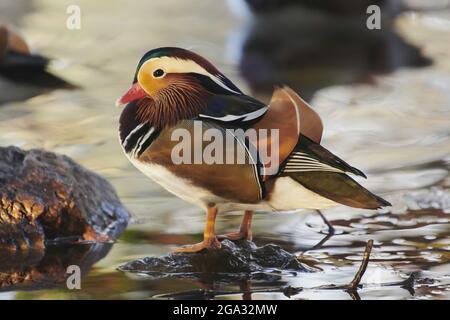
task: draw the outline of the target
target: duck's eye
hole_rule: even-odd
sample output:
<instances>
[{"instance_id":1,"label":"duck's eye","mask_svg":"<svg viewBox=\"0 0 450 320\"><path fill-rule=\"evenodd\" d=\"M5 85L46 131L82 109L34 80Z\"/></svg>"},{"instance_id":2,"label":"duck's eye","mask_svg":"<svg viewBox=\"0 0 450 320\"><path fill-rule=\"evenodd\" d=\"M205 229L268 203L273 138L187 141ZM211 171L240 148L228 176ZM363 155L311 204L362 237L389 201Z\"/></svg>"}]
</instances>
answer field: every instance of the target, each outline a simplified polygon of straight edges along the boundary
<instances>
[{"instance_id":1,"label":"duck's eye","mask_svg":"<svg viewBox=\"0 0 450 320\"><path fill-rule=\"evenodd\" d=\"M162 77L164 75L164 71L162 69L158 69L153 72L153 76L156 78Z\"/></svg>"}]
</instances>

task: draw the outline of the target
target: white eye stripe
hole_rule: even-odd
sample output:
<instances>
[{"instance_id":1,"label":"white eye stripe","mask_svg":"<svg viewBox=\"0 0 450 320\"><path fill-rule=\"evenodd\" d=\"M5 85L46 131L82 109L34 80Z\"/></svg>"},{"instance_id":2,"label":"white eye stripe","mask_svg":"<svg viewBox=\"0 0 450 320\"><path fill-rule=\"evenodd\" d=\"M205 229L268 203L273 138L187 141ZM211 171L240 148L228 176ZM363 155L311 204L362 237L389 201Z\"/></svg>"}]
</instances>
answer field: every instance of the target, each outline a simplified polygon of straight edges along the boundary
<instances>
[{"instance_id":1,"label":"white eye stripe","mask_svg":"<svg viewBox=\"0 0 450 320\"><path fill-rule=\"evenodd\" d=\"M214 75L210 73L205 69L193 60L187 59L183 59L172 57L161 57L149 59L141 66L141 70L148 64L157 62L157 66L152 72L158 69L162 69L165 73L196 73L201 74L210 78L214 82L218 85L227 90L233 93L238 94L242 94L239 92L234 90L227 86L219 76Z\"/></svg>"}]
</instances>

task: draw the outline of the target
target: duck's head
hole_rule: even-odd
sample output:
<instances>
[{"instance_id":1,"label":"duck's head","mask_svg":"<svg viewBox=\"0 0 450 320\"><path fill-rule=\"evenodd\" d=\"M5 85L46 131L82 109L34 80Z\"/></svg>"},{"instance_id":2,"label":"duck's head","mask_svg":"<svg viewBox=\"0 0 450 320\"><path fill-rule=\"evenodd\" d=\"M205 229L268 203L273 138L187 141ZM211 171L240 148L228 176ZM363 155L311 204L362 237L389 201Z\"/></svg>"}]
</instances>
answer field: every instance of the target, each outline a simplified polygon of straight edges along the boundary
<instances>
[{"instance_id":1,"label":"duck's head","mask_svg":"<svg viewBox=\"0 0 450 320\"><path fill-rule=\"evenodd\" d=\"M172 47L165 47L152 50L148 52L142 57L137 66L132 86L117 102L119 106L143 99L150 99L167 103L183 103L182 99L199 99L208 94L241 94L240 90L213 65L209 61L197 54L188 50Z\"/></svg>"}]
</instances>

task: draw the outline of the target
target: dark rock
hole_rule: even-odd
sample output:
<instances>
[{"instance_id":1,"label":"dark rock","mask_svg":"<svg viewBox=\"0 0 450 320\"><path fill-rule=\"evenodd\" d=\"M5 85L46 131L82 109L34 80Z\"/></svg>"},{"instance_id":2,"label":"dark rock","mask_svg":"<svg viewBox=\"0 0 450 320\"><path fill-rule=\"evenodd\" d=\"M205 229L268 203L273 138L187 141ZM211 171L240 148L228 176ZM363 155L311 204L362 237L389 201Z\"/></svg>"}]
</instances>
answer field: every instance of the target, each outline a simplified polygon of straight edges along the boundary
<instances>
[{"instance_id":1,"label":"dark rock","mask_svg":"<svg viewBox=\"0 0 450 320\"><path fill-rule=\"evenodd\" d=\"M94 173L80 166L68 157L41 150L24 151L16 147L0 148L0 248L7 248L11 250L26 249L31 247L44 248L46 243L57 243L63 240L71 242L83 240L105 241L116 238L127 225L129 214L120 202L113 188L106 180Z\"/></svg>"},{"instance_id":2,"label":"dark rock","mask_svg":"<svg viewBox=\"0 0 450 320\"><path fill-rule=\"evenodd\" d=\"M272 273L279 274L283 271L304 272L312 271L311 269L299 262L295 255L289 253L276 245L270 244L258 247L252 241L241 241L233 242L228 240L224 240L220 249L210 249L197 253L174 253L161 257L148 257L130 262L119 267L121 271L137 273L144 273L155 278L173 277L190 278L202 277L213 274L215 279L236 279L249 277L261 278L262 273L267 273L267 277Z\"/></svg>"}]
</instances>

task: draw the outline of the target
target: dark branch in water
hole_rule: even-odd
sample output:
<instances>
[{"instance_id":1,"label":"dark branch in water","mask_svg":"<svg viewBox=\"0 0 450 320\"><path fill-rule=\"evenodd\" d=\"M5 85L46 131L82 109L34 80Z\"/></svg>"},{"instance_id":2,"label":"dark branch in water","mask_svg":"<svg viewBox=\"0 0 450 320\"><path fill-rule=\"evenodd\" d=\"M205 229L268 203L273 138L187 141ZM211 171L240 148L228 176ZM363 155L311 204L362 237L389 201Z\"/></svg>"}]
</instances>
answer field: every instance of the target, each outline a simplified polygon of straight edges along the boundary
<instances>
[{"instance_id":1,"label":"dark branch in water","mask_svg":"<svg viewBox=\"0 0 450 320\"><path fill-rule=\"evenodd\" d=\"M320 240L319 242L309 249L303 251L301 255L297 257L300 261L301 260L303 255L305 252L315 250L321 248L329 239L335 235L335 229L332 224L328 220L322 213L320 210L316 210L319 215L328 228L328 232L325 237Z\"/></svg>"},{"instance_id":2,"label":"dark branch in water","mask_svg":"<svg viewBox=\"0 0 450 320\"><path fill-rule=\"evenodd\" d=\"M357 290L361 280L367 268L370 259L370 255L372 250L373 244L373 240L369 240L366 244L366 248L363 257L361 264L354 278L347 287L348 291L353 291Z\"/></svg>"},{"instance_id":3,"label":"dark branch in water","mask_svg":"<svg viewBox=\"0 0 450 320\"><path fill-rule=\"evenodd\" d=\"M349 294L353 301L354 300L361 300L361 299L357 291L356 290L352 291L354 290L347 290L348 295Z\"/></svg>"},{"instance_id":4,"label":"dark branch in water","mask_svg":"<svg viewBox=\"0 0 450 320\"><path fill-rule=\"evenodd\" d=\"M333 226L328 220L322 213L320 210L316 210L319 215L322 219L325 224L327 225L328 229L328 236L331 236L335 234L335 230Z\"/></svg>"}]
</instances>

